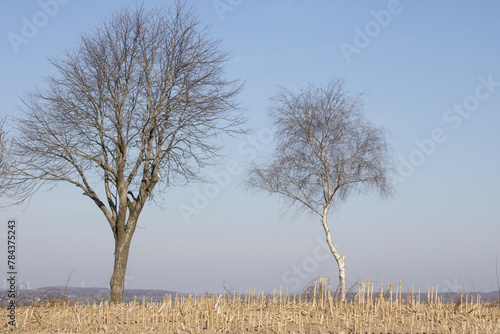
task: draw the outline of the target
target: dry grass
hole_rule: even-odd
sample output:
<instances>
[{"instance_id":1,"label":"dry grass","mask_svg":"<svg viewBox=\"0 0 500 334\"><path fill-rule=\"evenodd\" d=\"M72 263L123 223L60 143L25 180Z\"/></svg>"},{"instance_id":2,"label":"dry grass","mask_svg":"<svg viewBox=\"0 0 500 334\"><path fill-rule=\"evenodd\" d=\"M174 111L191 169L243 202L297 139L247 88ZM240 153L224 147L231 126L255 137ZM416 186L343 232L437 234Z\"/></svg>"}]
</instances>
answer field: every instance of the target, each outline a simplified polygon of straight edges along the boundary
<instances>
[{"instance_id":1,"label":"dry grass","mask_svg":"<svg viewBox=\"0 0 500 334\"><path fill-rule=\"evenodd\" d=\"M464 295L455 302L444 302L433 289L429 290L424 302L420 300L420 294L410 291L407 300L403 299L399 284L393 294L390 284L386 290L375 293L372 284L361 283L357 294L344 303L333 296L325 280L315 282L307 293L300 295L290 295L282 290L266 297L263 293L249 292L244 295L234 294L165 297L162 303L145 301L119 305L111 305L106 302L96 304L40 303L36 305L19 307L17 311L17 327L13 332L18 333L242 333L247 332L260 333L500 333L500 303L484 303ZM0 312L3 333L12 327L4 325L7 313L3 307Z\"/></svg>"}]
</instances>

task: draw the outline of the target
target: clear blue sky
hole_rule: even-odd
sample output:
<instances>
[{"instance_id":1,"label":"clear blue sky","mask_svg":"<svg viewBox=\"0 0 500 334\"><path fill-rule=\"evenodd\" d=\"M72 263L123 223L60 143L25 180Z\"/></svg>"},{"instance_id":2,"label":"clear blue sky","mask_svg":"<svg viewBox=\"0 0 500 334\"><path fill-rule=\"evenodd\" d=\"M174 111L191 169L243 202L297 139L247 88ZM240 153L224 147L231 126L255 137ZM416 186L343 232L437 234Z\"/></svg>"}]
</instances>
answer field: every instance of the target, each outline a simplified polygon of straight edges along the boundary
<instances>
[{"instance_id":1,"label":"clear blue sky","mask_svg":"<svg viewBox=\"0 0 500 334\"><path fill-rule=\"evenodd\" d=\"M223 282L241 291L252 289L271 291L275 287L287 285L297 291L315 276L330 276L337 282L337 266L332 256L326 256L324 237L318 217L307 215L280 217L281 203L277 198L246 193L241 186L247 162L272 152L273 144L266 135L268 124L266 109L277 84L293 89L308 82L324 83L332 76L345 76L350 92L366 92L365 111L367 117L390 131L395 163L402 177L396 184L397 195L384 202L375 196L354 196L330 216L330 225L340 253L345 256L348 283L372 277L380 284L402 281L405 286L439 285L439 290L496 290L495 260L500 248L500 130L500 19L500 3L491 1L367 1L243 0L193 1L203 22L212 23L213 36L224 38L223 49L233 51L234 56L228 67L228 76L247 81L240 100L254 134L227 140L226 158L212 174L235 169L228 183L210 188L200 183L166 192L162 210L152 204L144 210L132 243L125 287L167 289L182 292L219 292ZM111 231L99 210L75 188L62 184L52 190L36 193L28 207L14 207L0 213L1 233L5 233L7 217L19 219L19 253L20 279L35 287L64 284L71 272L70 286L108 286L113 260L113 239ZM79 35L110 15L113 10L134 1L70 1L43 0L5 2L0 13L0 116L15 116L19 98L25 92L43 84L42 76L53 73L46 58L75 45ZM185 219L178 208L194 205L195 198L200 212ZM147 1L147 7L159 4L169 5L170 1ZM205 203L195 196L200 193L210 197ZM6 272L6 262L0 260L0 271ZM26 39L12 43L13 34ZM26 27L35 23L36 32Z\"/></svg>"}]
</instances>

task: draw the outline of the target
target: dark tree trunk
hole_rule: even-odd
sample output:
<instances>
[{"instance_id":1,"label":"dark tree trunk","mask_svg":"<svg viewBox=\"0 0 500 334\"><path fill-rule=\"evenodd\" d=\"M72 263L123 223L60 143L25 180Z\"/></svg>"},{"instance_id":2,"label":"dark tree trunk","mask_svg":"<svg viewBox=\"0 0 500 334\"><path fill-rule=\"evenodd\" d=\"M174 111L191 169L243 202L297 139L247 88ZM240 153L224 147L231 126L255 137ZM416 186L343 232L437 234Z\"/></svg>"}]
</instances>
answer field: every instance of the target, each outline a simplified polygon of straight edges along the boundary
<instances>
[{"instance_id":1,"label":"dark tree trunk","mask_svg":"<svg viewBox=\"0 0 500 334\"><path fill-rule=\"evenodd\" d=\"M123 299L125 283L125 277L131 241L131 237L129 238L124 236L115 238L114 266L113 273L110 280L110 303L122 303Z\"/></svg>"}]
</instances>

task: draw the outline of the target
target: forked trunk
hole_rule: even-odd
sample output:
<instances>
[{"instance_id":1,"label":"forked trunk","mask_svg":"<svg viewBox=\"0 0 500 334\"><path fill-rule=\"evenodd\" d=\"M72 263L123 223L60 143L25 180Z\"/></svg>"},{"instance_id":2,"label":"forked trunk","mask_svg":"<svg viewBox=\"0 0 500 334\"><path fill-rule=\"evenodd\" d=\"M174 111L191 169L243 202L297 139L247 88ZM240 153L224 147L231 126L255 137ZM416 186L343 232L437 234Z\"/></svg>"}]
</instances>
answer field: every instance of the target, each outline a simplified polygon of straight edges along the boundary
<instances>
[{"instance_id":1,"label":"forked trunk","mask_svg":"<svg viewBox=\"0 0 500 334\"><path fill-rule=\"evenodd\" d=\"M110 280L110 303L122 303L123 301L124 290L126 269L128 261L129 250L130 248L131 238L132 237L128 238L124 236L120 238L115 238L114 266L113 273Z\"/></svg>"},{"instance_id":2,"label":"forked trunk","mask_svg":"<svg viewBox=\"0 0 500 334\"><path fill-rule=\"evenodd\" d=\"M345 256L341 256L333 243L331 235L330 230L327 224L327 215L328 209L325 209L322 216L321 222L325 232L326 236L326 240L330 250L332 253L338 265L339 273L339 283L341 300L344 301L346 298L346 286L345 263Z\"/></svg>"}]
</instances>

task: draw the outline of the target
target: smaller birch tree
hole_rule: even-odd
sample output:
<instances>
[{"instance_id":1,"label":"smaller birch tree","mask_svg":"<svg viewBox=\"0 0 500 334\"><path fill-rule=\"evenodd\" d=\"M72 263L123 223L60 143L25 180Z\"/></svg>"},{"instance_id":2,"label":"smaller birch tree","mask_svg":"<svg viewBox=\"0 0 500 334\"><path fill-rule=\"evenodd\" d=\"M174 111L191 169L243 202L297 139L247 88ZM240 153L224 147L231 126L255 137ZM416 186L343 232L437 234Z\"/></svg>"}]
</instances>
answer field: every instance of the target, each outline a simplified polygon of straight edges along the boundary
<instances>
[{"instance_id":1,"label":"smaller birch tree","mask_svg":"<svg viewBox=\"0 0 500 334\"><path fill-rule=\"evenodd\" d=\"M390 183L392 168L389 145L386 140L385 130L370 123L364 116L362 110L362 95L350 96L344 89L344 79L333 78L325 87L319 87L312 84L296 93L281 88L274 97L270 112L275 132L277 143L273 157L260 165L254 165L249 173L248 187L279 195L290 205L300 204L319 216L329 248L338 265L340 292L343 301L346 296L345 256L341 256L332 239L332 234L327 221L328 213L350 195L375 191L383 195L391 194L393 189Z\"/></svg>"}]
</instances>

